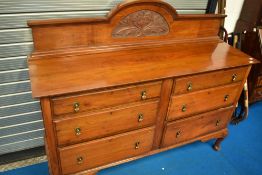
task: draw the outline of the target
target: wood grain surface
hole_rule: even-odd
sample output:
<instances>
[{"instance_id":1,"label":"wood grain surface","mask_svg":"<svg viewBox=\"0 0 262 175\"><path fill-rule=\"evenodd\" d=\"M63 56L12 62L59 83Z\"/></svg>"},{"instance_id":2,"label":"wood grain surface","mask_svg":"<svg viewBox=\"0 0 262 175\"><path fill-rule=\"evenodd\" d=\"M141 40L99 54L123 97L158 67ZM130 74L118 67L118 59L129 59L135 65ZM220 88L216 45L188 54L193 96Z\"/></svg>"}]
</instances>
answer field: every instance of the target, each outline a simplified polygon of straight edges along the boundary
<instances>
[{"instance_id":1,"label":"wood grain surface","mask_svg":"<svg viewBox=\"0 0 262 175\"><path fill-rule=\"evenodd\" d=\"M166 125L165 132L163 138L162 146L164 147L168 146L189 140L202 135L210 133L226 128L229 121L230 121L233 110L233 107L227 107L229 108L221 109L217 110L195 116L181 120L173 122L171 122Z\"/></svg>"},{"instance_id":2,"label":"wood grain surface","mask_svg":"<svg viewBox=\"0 0 262 175\"><path fill-rule=\"evenodd\" d=\"M129 103L140 101L144 101L148 99L154 98L158 98L160 95L161 85L161 81L156 81L158 82L154 82L146 84L130 86L121 88L117 88L91 93L75 94L67 96L58 97L52 98L53 111L54 115L59 115L69 113L78 113L84 111L96 109L103 108ZM74 109L74 104L79 103L79 110L76 112ZM143 91L145 94L144 99L142 99Z\"/></svg>"},{"instance_id":3,"label":"wood grain surface","mask_svg":"<svg viewBox=\"0 0 262 175\"><path fill-rule=\"evenodd\" d=\"M176 81L176 85L174 89L174 94L179 94L193 92L199 90L228 84L236 82L241 82L244 78L247 71L248 67L242 67L240 68L230 69L218 71L216 71L209 73L200 74L191 76L187 76L182 78L177 78Z\"/></svg>"},{"instance_id":4,"label":"wood grain surface","mask_svg":"<svg viewBox=\"0 0 262 175\"><path fill-rule=\"evenodd\" d=\"M136 1L132 0L128 0L119 5L110 12L107 17L97 18L64 19L50 20L43 20L29 21L28 24L32 28L35 52L40 52L53 51L61 49L65 49L75 47L85 47L108 46L117 44L132 43L150 41L167 41L173 39L194 39L204 37L212 37L217 36L221 20L225 18L225 15L216 14L202 15L178 15L175 9L169 4L165 2L157 0L148 1L144 0ZM160 35L137 37L127 37L115 38L113 33L115 28L129 15L140 12L144 10L150 11L152 14L156 13L166 21L161 27L168 26L169 30L164 35ZM146 18L140 17L136 25L141 29L143 28L142 21ZM147 22L150 16L147 16L145 22ZM144 26L148 29L151 25Z\"/></svg>"},{"instance_id":5,"label":"wood grain surface","mask_svg":"<svg viewBox=\"0 0 262 175\"><path fill-rule=\"evenodd\" d=\"M146 126L155 125L157 114L158 105L159 105L158 101L153 101L149 102L137 103L136 104L118 108L101 111L93 113L86 114L82 114L82 116L66 118L67 119L57 120L55 121L55 125L57 136L57 140L59 145L65 145L80 142L86 141L91 139L95 139L131 130L142 128ZM75 129L78 128L81 130L77 136Z\"/></svg>"},{"instance_id":6,"label":"wood grain surface","mask_svg":"<svg viewBox=\"0 0 262 175\"><path fill-rule=\"evenodd\" d=\"M55 95L95 89L123 85L130 83L136 83L159 79L206 72L252 64L257 62L255 60L250 62L249 57L225 43L217 43L204 42L200 43L186 43L174 45L170 45L145 49L135 49L127 51L111 52L101 54L82 55L59 58L49 58L33 60L29 60L30 77L32 84L32 92L34 97Z\"/></svg>"},{"instance_id":7,"label":"wood grain surface","mask_svg":"<svg viewBox=\"0 0 262 175\"><path fill-rule=\"evenodd\" d=\"M171 101L171 102L168 114L168 120L174 120L192 115L193 114L197 114L199 113L208 111L231 105L236 102L236 98L240 89L242 89L241 84L242 83L236 83L231 85L216 87L209 89L193 92L191 93L174 96L172 96Z\"/></svg>"},{"instance_id":8,"label":"wood grain surface","mask_svg":"<svg viewBox=\"0 0 262 175\"><path fill-rule=\"evenodd\" d=\"M73 146L61 148L59 150L61 162L62 170L63 174L68 174L87 169L92 168L124 159L134 156L140 155L140 154L149 152L152 148L154 132L154 127L149 127L151 128L147 128L118 135L103 139L85 143L79 144ZM83 159L82 163L78 163L76 159L80 157L84 158ZM136 149L136 145L139 141L139 145Z\"/></svg>"}]
</instances>

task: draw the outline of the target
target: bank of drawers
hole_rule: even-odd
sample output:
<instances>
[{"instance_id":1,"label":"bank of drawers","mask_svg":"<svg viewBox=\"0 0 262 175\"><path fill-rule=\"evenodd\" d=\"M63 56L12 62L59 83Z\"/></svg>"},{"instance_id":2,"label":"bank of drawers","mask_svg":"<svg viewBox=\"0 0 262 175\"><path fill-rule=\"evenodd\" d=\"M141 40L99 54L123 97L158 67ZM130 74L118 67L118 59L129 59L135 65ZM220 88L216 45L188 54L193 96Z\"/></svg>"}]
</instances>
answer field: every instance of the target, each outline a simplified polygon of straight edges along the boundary
<instances>
[{"instance_id":1,"label":"bank of drawers","mask_svg":"<svg viewBox=\"0 0 262 175\"><path fill-rule=\"evenodd\" d=\"M160 100L161 85L162 81L155 82L117 88L99 90L94 92L76 94L52 98L51 103L53 116L54 128L57 138L58 151L63 174L70 174L108 164L120 160L143 154L152 150L156 129L155 125L157 120L157 116ZM161 147L165 147L189 141L197 137L226 128L234 109L233 105L239 93L242 81L246 75L247 68L236 68L177 78L174 79L173 89L171 94L164 128L160 128L163 132Z\"/></svg>"},{"instance_id":2,"label":"bank of drawers","mask_svg":"<svg viewBox=\"0 0 262 175\"><path fill-rule=\"evenodd\" d=\"M142 154L151 150L155 131L155 125L161 88L161 80L156 82L118 88L108 89L95 92L64 96L51 99L52 103L53 119L57 138L58 150L63 174L71 174L83 170L96 167L127 158Z\"/></svg>"},{"instance_id":3,"label":"bank of drawers","mask_svg":"<svg viewBox=\"0 0 262 175\"><path fill-rule=\"evenodd\" d=\"M162 146L164 147L185 142L194 138L226 128L232 115L234 109L233 105L236 101L240 91L242 81L246 75L247 68L243 67L244 68L238 68L218 71L191 76L182 77L175 80L175 84L171 98L167 116L167 124L165 125L164 134L162 141Z\"/></svg>"}]
</instances>

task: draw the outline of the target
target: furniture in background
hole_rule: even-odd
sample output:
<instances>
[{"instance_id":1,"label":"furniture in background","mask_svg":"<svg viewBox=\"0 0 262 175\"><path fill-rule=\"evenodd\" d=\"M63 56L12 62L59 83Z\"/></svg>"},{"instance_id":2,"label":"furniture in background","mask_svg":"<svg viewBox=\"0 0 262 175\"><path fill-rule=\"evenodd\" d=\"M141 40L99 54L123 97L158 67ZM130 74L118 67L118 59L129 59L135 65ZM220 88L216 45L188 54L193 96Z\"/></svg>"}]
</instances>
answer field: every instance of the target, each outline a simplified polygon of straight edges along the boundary
<instances>
[{"instance_id":1,"label":"furniture in background","mask_svg":"<svg viewBox=\"0 0 262 175\"><path fill-rule=\"evenodd\" d=\"M239 19L238 20L236 24L235 31L233 32L237 33L241 33L244 31L253 31L253 29L260 25L262 25L262 1L260 0L245 0L243 4Z\"/></svg>"},{"instance_id":2,"label":"furniture in background","mask_svg":"<svg viewBox=\"0 0 262 175\"><path fill-rule=\"evenodd\" d=\"M239 47L242 51L255 58L261 61L262 61L262 41L261 30L262 30L260 26L262 26L262 1L260 0L245 0L242 9L239 19L237 22L235 30L235 34L238 34L239 42ZM250 104L257 101L262 100L262 64L258 64L253 67L252 68L250 74L248 78L249 100Z\"/></svg>"},{"instance_id":3,"label":"furniture in background","mask_svg":"<svg viewBox=\"0 0 262 175\"><path fill-rule=\"evenodd\" d=\"M32 28L34 43L34 51L28 60L33 97L40 98L44 121L46 150L49 162L50 174L54 175L69 174L95 174L99 170L160 152L199 140L204 141L216 138L214 149L219 151L221 142L228 134L227 128L252 64L257 64L256 60L223 42L217 35L222 21L226 16L221 14L197 15L178 15L175 9L166 2L155 0L141 0L122 3L112 10L106 18L82 18L74 19L29 21L28 25Z\"/></svg>"},{"instance_id":4,"label":"furniture in background","mask_svg":"<svg viewBox=\"0 0 262 175\"><path fill-rule=\"evenodd\" d=\"M262 40L261 31L262 29L258 27L253 29L255 30L251 31L246 31L242 34L241 39L241 50L246 53L259 60L262 61ZM257 101L262 100L262 65L261 63L252 67L250 74L248 78L249 95L250 103L256 102Z\"/></svg>"}]
</instances>

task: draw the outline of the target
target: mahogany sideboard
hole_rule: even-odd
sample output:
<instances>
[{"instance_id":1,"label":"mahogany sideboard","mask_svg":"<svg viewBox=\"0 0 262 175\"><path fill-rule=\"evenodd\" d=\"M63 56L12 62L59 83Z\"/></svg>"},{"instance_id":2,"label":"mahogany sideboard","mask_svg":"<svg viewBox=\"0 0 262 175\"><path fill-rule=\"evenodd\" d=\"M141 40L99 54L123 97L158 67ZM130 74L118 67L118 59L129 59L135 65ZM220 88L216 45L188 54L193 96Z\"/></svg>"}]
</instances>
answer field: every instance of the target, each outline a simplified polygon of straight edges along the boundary
<instances>
[{"instance_id":1,"label":"mahogany sideboard","mask_svg":"<svg viewBox=\"0 0 262 175\"><path fill-rule=\"evenodd\" d=\"M99 170L163 151L199 140L204 142L211 139L217 139L214 145L215 150L220 150L220 143L228 134L227 128L252 64L259 62L225 43L217 36L221 23L225 16L220 14L198 15L178 15L175 9L167 3L159 0L141 0L139 1L127 1L120 4L109 13L107 17L97 18L61 19L28 21L28 25L32 28L34 49L28 60L33 97L40 98L45 130L45 141L50 171L51 175L86 174L95 174Z\"/></svg>"}]
</instances>

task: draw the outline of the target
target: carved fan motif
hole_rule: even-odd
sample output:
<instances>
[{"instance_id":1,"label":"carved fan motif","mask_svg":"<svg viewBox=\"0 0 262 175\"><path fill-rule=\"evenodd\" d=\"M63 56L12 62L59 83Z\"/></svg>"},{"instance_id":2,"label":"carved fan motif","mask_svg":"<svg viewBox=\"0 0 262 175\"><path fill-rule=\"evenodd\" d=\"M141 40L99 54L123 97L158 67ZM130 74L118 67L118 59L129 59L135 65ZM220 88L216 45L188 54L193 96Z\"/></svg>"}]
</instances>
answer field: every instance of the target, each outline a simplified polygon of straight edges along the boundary
<instances>
[{"instance_id":1,"label":"carved fan motif","mask_svg":"<svg viewBox=\"0 0 262 175\"><path fill-rule=\"evenodd\" d=\"M112 36L116 38L136 37L151 36L157 36L167 34L169 31L169 27L166 21L163 16L162 17L159 13L149 10L141 10L134 13L130 14L122 19L113 31Z\"/></svg>"}]
</instances>

